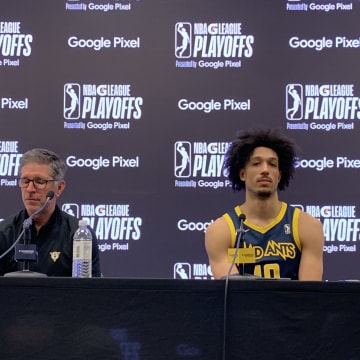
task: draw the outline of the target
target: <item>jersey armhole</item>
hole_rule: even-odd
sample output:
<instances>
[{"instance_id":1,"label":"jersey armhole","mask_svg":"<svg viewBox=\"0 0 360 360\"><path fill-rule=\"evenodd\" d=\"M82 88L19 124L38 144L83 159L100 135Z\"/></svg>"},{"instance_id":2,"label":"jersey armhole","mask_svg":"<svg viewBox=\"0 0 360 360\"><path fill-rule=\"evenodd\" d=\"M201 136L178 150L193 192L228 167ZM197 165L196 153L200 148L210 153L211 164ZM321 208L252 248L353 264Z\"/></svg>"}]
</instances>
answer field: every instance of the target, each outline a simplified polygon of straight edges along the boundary
<instances>
[{"instance_id":1,"label":"jersey armhole","mask_svg":"<svg viewBox=\"0 0 360 360\"><path fill-rule=\"evenodd\" d=\"M293 229L293 235L295 243L299 250L301 251L301 244L299 234L299 225L298 227L300 211L298 208L295 208L294 211L292 227Z\"/></svg>"},{"instance_id":2,"label":"jersey armhole","mask_svg":"<svg viewBox=\"0 0 360 360\"><path fill-rule=\"evenodd\" d=\"M227 223L229 227L231 235L231 247L235 247L236 233L237 229L239 226L239 216L241 212L240 210L240 206L236 206L236 207L223 215L223 216Z\"/></svg>"}]
</instances>

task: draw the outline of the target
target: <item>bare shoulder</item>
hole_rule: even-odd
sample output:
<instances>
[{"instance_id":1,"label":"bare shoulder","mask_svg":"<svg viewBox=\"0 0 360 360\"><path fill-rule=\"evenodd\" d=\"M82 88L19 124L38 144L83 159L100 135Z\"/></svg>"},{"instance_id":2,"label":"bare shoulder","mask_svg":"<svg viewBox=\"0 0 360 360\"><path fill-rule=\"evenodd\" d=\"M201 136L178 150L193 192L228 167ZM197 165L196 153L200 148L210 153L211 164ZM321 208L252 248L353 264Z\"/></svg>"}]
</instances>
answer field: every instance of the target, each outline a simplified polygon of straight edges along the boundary
<instances>
[{"instance_id":1,"label":"bare shoulder","mask_svg":"<svg viewBox=\"0 0 360 360\"><path fill-rule=\"evenodd\" d=\"M300 240L303 245L307 243L311 243L315 245L316 242L321 246L324 242L324 237L323 226L320 220L316 218L305 212L301 211L299 217L299 232Z\"/></svg>"},{"instance_id":2,"label":"bare shoulder","mask_svg":"<svg viewBox=\"0 0 360 360\"><path fill-rule=\"evenodd\" d=\"M306 226L310 226L315 228L316 229L322 229L322 223L316 218L312 216L306 212L302 211L300 211L299 220L299 226L301 227Z\"/></svg>"},{"instance_id":3,"label":"bare shoulder","mask_svg":"<svg viewBox=\"0 0 360 360\"><path fill-rule=\"evenodd\" d=\"M224 246L229 247L231 240L231 235L229 227L227 221L223 217L219 217L212 223L208 226L205 235L205 242L207 247L213 247Z\"/></svg>"},{"instance_id":4,"label":"bare shoulder","mask_svg":"<svg viewBox=\"0 0 360 360\"><path fill-rule=\"evenodd\" d=\"M228 228L228 226L226 220L225 221L224 217L219 217L207 227L206 232L206 234L208 234L223 230L224 229Z\"/></svg>"},{"instance_id":5,"label":"bare shoulder","mask_svg":"<svg viewBox=\"0 0 360 360\"><path fill-rule=\"evenodd\" d=\"M227 236L225 235L230 236L230 230L228 224L224 218L225 217L219 217L212 223L207 227L205 235L206 235L206 238L210 237L211 238L214 236L223 236L221 237Z\"/></svg>"}]
</instances>

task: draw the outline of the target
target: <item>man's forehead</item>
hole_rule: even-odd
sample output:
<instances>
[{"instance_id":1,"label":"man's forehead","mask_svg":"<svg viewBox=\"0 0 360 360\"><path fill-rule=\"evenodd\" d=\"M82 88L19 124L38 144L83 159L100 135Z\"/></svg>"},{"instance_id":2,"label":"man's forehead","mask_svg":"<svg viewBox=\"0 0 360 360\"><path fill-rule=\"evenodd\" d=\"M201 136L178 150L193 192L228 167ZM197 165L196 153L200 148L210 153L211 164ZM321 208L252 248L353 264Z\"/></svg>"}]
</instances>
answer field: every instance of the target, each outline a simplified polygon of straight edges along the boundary
<instances>
[{"instance_id":1,"label":"man's forehead","mask_svg":"<svg viewBox=\"0 0 360 360\"><path fill-rule=\"evenodd\" d=\"M264 147L256 147L250 156L250 158L257 158L255 157L264 158L269 158L278 159L278 156L276 152L270 148Z\"/></svg>"},{"instance_id":2,"label":"man's forehead","mask_svg":"<svg viewBox=\"0 0 360 360\"><path fill-rule=\"evenodd\" d=\"M49 172L49 168L50 168L48 164L39 163L35 162L28 162L21 167L21 172L35 171L42 172Z\"/></svg>"}]
</instances>

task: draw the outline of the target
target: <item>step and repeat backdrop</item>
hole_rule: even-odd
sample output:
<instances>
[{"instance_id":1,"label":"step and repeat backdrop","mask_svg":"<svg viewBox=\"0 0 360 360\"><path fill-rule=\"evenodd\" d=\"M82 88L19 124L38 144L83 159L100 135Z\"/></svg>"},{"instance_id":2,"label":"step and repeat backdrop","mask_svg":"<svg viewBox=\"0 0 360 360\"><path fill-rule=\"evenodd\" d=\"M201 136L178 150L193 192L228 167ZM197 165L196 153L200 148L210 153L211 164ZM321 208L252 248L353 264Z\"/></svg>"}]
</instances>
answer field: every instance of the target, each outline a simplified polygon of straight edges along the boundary
<instances>
[{"instance_id":1,"label":"step and repeat backdrop","mask_svg":"<svg viewBox=\"0 0 360 360\"><path fill-rule=\"evenodd\" d=\"M58 202L62 209L81 218L87 218L97 234L104 276L208 279L212 277L204 247L204 231L211 222L244 199L244 194L232 191L223 170L224 154L238 130L258 127L279 128L298 143L300 149L295 178L280 198L318 218L323 224L326 241L324 249L324 280L360 279L360 197L358 193L360 180L359 130L360 126L360 1L254 0L33 0L1 0L0 5L0 219L5 218L23 208L17 182L19 161L23 153L33 147L46 147L56 152L68 163L67 188Z\"/></svg>"}]
</instances>

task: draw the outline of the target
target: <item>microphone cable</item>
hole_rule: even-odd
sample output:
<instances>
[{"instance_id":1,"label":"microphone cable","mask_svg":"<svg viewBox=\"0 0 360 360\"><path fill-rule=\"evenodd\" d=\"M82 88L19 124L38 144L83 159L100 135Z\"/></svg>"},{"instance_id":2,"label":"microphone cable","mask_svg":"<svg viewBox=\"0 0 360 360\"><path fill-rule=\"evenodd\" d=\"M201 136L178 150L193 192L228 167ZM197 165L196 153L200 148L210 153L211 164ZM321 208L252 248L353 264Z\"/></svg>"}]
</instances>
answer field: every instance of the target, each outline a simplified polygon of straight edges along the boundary
<instances>
[{"instance_id":1,"label":"microphone cable","mask_svg":"<svg viewBox=\"0 0 360 360\"><path fill-rule=\"evenodd\" d=\"M222 360L226 360L226 349L227 325L227 309L228 289L229 279L229 275L227 275L225 279L224 298L224 303L223 322L223 349Z\"/></svg>"},{"instance_id":2,"label":"microphone cable","mask_svg":"<svg viewBox=\"0 0 360 360\"><path fill-rule=\"evenodd\" d=\"M243 226L243 222L244 222L246 218L245 214L241 214L239 215L239 219L240 225L238 230L237 228L237 236L235 242L236 245L234 255L232 261L225 279L224 296L224 301L223 324L223 349L222 360L226 360L226 348L227 326L227 313L228 295L229 279L231 272L236 260L241 240L242 237L244 232Z\"/></svg>"}]
</instances>

